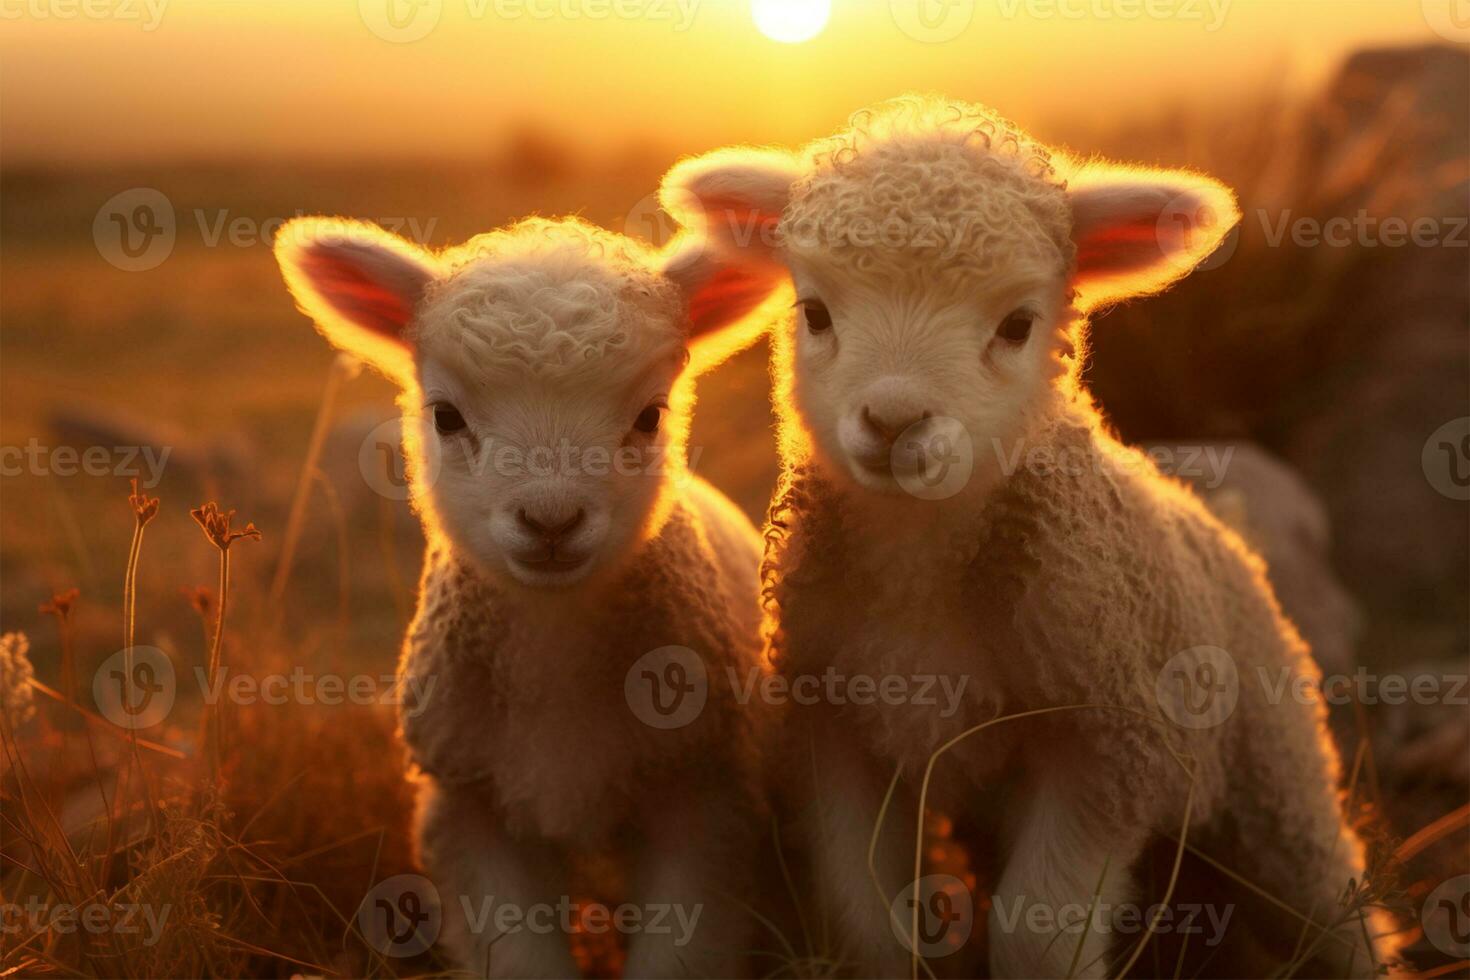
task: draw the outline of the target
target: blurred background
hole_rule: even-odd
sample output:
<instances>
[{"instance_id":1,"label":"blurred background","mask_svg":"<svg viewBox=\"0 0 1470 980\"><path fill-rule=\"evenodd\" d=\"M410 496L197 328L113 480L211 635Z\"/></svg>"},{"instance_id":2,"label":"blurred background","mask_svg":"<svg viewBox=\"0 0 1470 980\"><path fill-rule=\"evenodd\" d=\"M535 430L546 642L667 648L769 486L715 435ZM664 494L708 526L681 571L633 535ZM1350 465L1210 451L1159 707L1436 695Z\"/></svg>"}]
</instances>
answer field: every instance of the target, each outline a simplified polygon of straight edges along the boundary
<instances>
[{"instance_id":1,"label":"blurred background","mask_svg":"<svg viewBox=\"0 0 1470 980\"><path fill-rule=\"evenodd\" d=\"M1461 0L498 0L0 0L0 515L0 624L30 633L38 678L55 681L60 649L37 605L68 587L82 590L74 621L81 676L117 648L132 474L164 500L139 571L139 639L192 660L202 656L198 617L182 588L213 584L216 558L184 511L213 498L266 531L237 555L239 642L290 647L289 659L391 670L412 602L421 546L417 525L374 447L393 412L391 386L370 374L335 379L333 404L321 411L334 357L288 298L269 250L273 230L295 214L334 213L369 219L436 247L528 214L574 214L658 242L671 232L651 195L676 158L733 142L799 143L830 133L862 105L916 89L989 104L1051 144L1133 161L1203 169L1237 188L1246 217L1224 248L1170 294L1098 318L1089 377L1105 409L1127 440L1175 448L1176 469L1269 557L1280 596L1329 669L1464 675L1470 643L1470 183L1470 11ZM1470 726L1463 706L1338 708L1345 746L1372 739L1374 803L1403 837L1467 802ZM697 468L760 520L776 471L763 342L703 379L693 440ZM319 413L324 437L289 578L280 568L282 533ZM1207 447L1234 450L1219 470L1186 459Z\"/></svg>"}]
</instances>

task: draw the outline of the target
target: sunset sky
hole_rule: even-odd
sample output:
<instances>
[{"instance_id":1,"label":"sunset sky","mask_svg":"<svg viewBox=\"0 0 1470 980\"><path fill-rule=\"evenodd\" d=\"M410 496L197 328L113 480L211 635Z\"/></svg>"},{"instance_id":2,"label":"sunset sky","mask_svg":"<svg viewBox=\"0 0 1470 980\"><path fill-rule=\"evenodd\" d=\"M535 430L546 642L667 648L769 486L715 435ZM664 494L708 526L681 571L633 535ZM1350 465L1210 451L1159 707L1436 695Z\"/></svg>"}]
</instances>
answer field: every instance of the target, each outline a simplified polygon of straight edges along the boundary
<instances>
[{"instance_id":1,"label":"sunset sky","mask_svg":"<svg viewBox=\"0 0 1470 980\"><path fill-rule=\"evenodd\" d=\"M1451 0L835 0L825 29L802 44L775 41L758 31L747 0L0 0L0 164L70 164L167 159L470 156L486 153L511 129L530 122L585 151L626 147L646 140L696 149L731 140L797 142L830 131L855 107L910 89L934 90L991 104L1022 121L1227 100L1235 93L1316 79L1358 44L1439 41L1433 24ZM822 0L781 0L794 19L813 12L790 7Z\"/></svg>"}]
</instances>

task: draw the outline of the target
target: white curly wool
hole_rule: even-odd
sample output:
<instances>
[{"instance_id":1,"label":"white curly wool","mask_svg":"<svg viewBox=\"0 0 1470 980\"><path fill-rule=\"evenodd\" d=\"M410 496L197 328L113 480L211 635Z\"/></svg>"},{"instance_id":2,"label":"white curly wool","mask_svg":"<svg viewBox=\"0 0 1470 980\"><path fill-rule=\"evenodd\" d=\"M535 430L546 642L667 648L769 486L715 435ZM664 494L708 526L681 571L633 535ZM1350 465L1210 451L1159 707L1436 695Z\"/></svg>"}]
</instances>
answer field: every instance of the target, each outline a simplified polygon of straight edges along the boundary
<instances>
[{"instance_id":1,"label":"white curly wool","mask_svg":"<svg viewBox=\"0 0 1470 980\"><path fill-rule=\"evenodd\" d=\"M1262 946L1282 964L1305 932L1305 957L1340 976L1374 971L1356 914L1342 921L1344 893L1364 876L1364 847L1341 812L1339 763L1318 701L1293 696L1319 676L1303 641L1280 612L1259 559L1190 493L1111 435L1081 382L1087 309L1165 288L1208 256L1239 217L1230 191L1200 174L1122 167L1050 151L987 109L930 98L907 98L855 115L848 130L796 152L736 147L679 163L666 178L661 199L678 218L737 249L752 267L788 269L802 309L773 339L784 475L771 509L764 572L771 652L782 674L885 678L939 675L964 688L958 711L907 701L815 706L794 715L784 771L797 771L813 870L862 975L908 975L908 953L894 941L889 909L868 878L868 847L888 779L897 766L905 777L873 856L885 893L895 896L914 873L914 787L937 747L992 718L1034 712L962 740L938 765L930 801L996 832L1002 858L988 929L992 974L1015 977L1115 975L1142 936L1101 916L1066 931L1050 924L1096 899L1105 910L1159 900L1136 884L1136 866L1149 842L1189 824L1189 842L1284 903L1228 934L1233 951ZM957 486L943 487L952 466L970 466Z\"/></svg>"},{"instance_id":2,"label":"white curly wool","mask_svg":"<svg viewBox=\"0 0 1470 980\"><path fill-rule=\"evenodd\" d=\"M736 701L730 680L759 673L758 536L747 518L718 491L689 472L684 459L694 373L750 336L727 330L761 304L776 280L723 266L714 250L682 242L661 253L575 220L529 220L436 255L367 225L330 219L302 219L283 228L276 251L292 293L328 339L399 380L414 498L429 541L418 605L401 658L402 689L420 696L402 708L401 731L418 776L417 839L420 860L441 899L444 943L455 961L478 975L504 977L576 976L567 930L554 912L582 894L571 877L588 857L614 857L622 894L595 896L630 903L658 926L627 935L629 976L738 975L752 919L741 904L751 876L748 854L761 825L756 712ZM703 708L666 726L640 701L676 693L644 690L638 664L670 647L684 657L677 678L655 659L650 672L699 687ZM500 909L525 918L505 933Z\"/></svg>"}]
</instances>

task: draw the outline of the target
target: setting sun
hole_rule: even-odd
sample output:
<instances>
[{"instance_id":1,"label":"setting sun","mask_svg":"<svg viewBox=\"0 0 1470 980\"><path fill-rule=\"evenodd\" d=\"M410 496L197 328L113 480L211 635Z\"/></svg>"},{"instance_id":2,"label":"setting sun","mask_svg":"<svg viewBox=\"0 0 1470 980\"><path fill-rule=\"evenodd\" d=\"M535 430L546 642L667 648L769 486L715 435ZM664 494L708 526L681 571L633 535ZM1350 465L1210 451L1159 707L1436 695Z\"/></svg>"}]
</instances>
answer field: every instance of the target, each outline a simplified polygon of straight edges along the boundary
<instances>
[{"instance_id":1,"label":"setting sun","mask_svg":"<svg viewBox=\"0 0 1470 980\"><path fill-rule=\"evenodd\" d=\"M799 43L809 40L819 34L826 26L831 10L831 0L752 0L752 15L758 29L770 39L785 43Z\"/></svg>"}]
</instances>

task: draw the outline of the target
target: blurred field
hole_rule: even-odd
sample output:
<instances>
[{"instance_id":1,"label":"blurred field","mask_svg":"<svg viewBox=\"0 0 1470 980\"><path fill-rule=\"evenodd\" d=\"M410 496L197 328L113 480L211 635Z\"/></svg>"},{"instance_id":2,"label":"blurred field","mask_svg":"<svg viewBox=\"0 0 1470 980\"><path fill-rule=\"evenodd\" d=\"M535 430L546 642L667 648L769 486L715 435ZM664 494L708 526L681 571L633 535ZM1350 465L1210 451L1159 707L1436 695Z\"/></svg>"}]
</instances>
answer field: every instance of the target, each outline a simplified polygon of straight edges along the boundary
<instances>
[{"instance_id":1,"label":"blurred field","mask_svg":"<svg viewBox=\"0 0 1470 980\"><path fill-rule=\"evenodd\" d=\"M356 467L361 436L392 411L390 385L365 374L343 388L289 589L280 608L264 599L332 354L288 298L259 225L305 212L416 222L432 245L449 244L522 215L577 213L615 230L654 230L647 197L674 153L657 150L612 161L582 160L529 132L478 164L282 165L0 171L0 445L79 445L77 419L170 444L175 455L156 488L163 511L147 530L138 583L139 640L201 662L206 634L181 588L213 585L217 559L186 511L213 498L265 532L236 551L226 660L255 667L291 663L375 673L391 672L412 599L420 548L407 506L372 494ZM1433 494L1419 466L1428 432L1470 405L1466 368L1465 252L1310 251L1265 247L1259 222L1248 216L1235 256L1146 308L1118 310L1098 322L1094 379L1103 402L1128 438L1249 438L1299 467L1338 523L1338 568L1368 616L1360 660L1374 666L1464 656L1470 612L1470 542L1464 508ZM1260 99L1221 119L1179 110L1104 130L1024 119L1042 138L1134 159L1208 169L1241 188L1244 204L1327 215L1364 204L1390 214L1449 214L1464 203L1466 59L1441 49L1368 70L1378 89L1325 96L1342 118L1311 111L1320 131L1294 125L1306 107ZM385 711L243 711L229 804L243 815L266 814L250 831L274 859L326 847L337 862L314 859L281 874L318 883L344 912L387 869L405 869L404 804ZM26 474L4 477L0 513L0 625L31 634L38 679L55 687L61 670L56 632L36 607L58 590L81 588L74 624L80 677L121 646L120 605L132 517L125 504L128 478ZM763 344L704 378L691 446L699 451L696 467L760 521L776 473ZM135 186L162 191L176 211L177 245L157 269L126 273L105 261L91 226L103 201ZM290 935L271 945L341 972L382 971L336 925L343 942ZM1382 113L1354 120L1351 106L1389 104L1405 84L1399 120L1461 120L1418 137L1444 159L1395 155L1410 137ZM49 744L54 775L73 790L87 782L59 733ZM250 244L207 243L220 218L244 220ZM264 952L236 949L227 969L287 969ZM233 908L244 922L305 899L282 886L258 916ZM194 714L182 712L165 735L190 745ZM1407 808L1394 833L1405 837L1432 817ZM305 933L329 918L318 908L295 923ZM351 777L351 758L376 773ZM1390 126L1376 144L1360 135Z\"/></svg>"}]
</instances>

